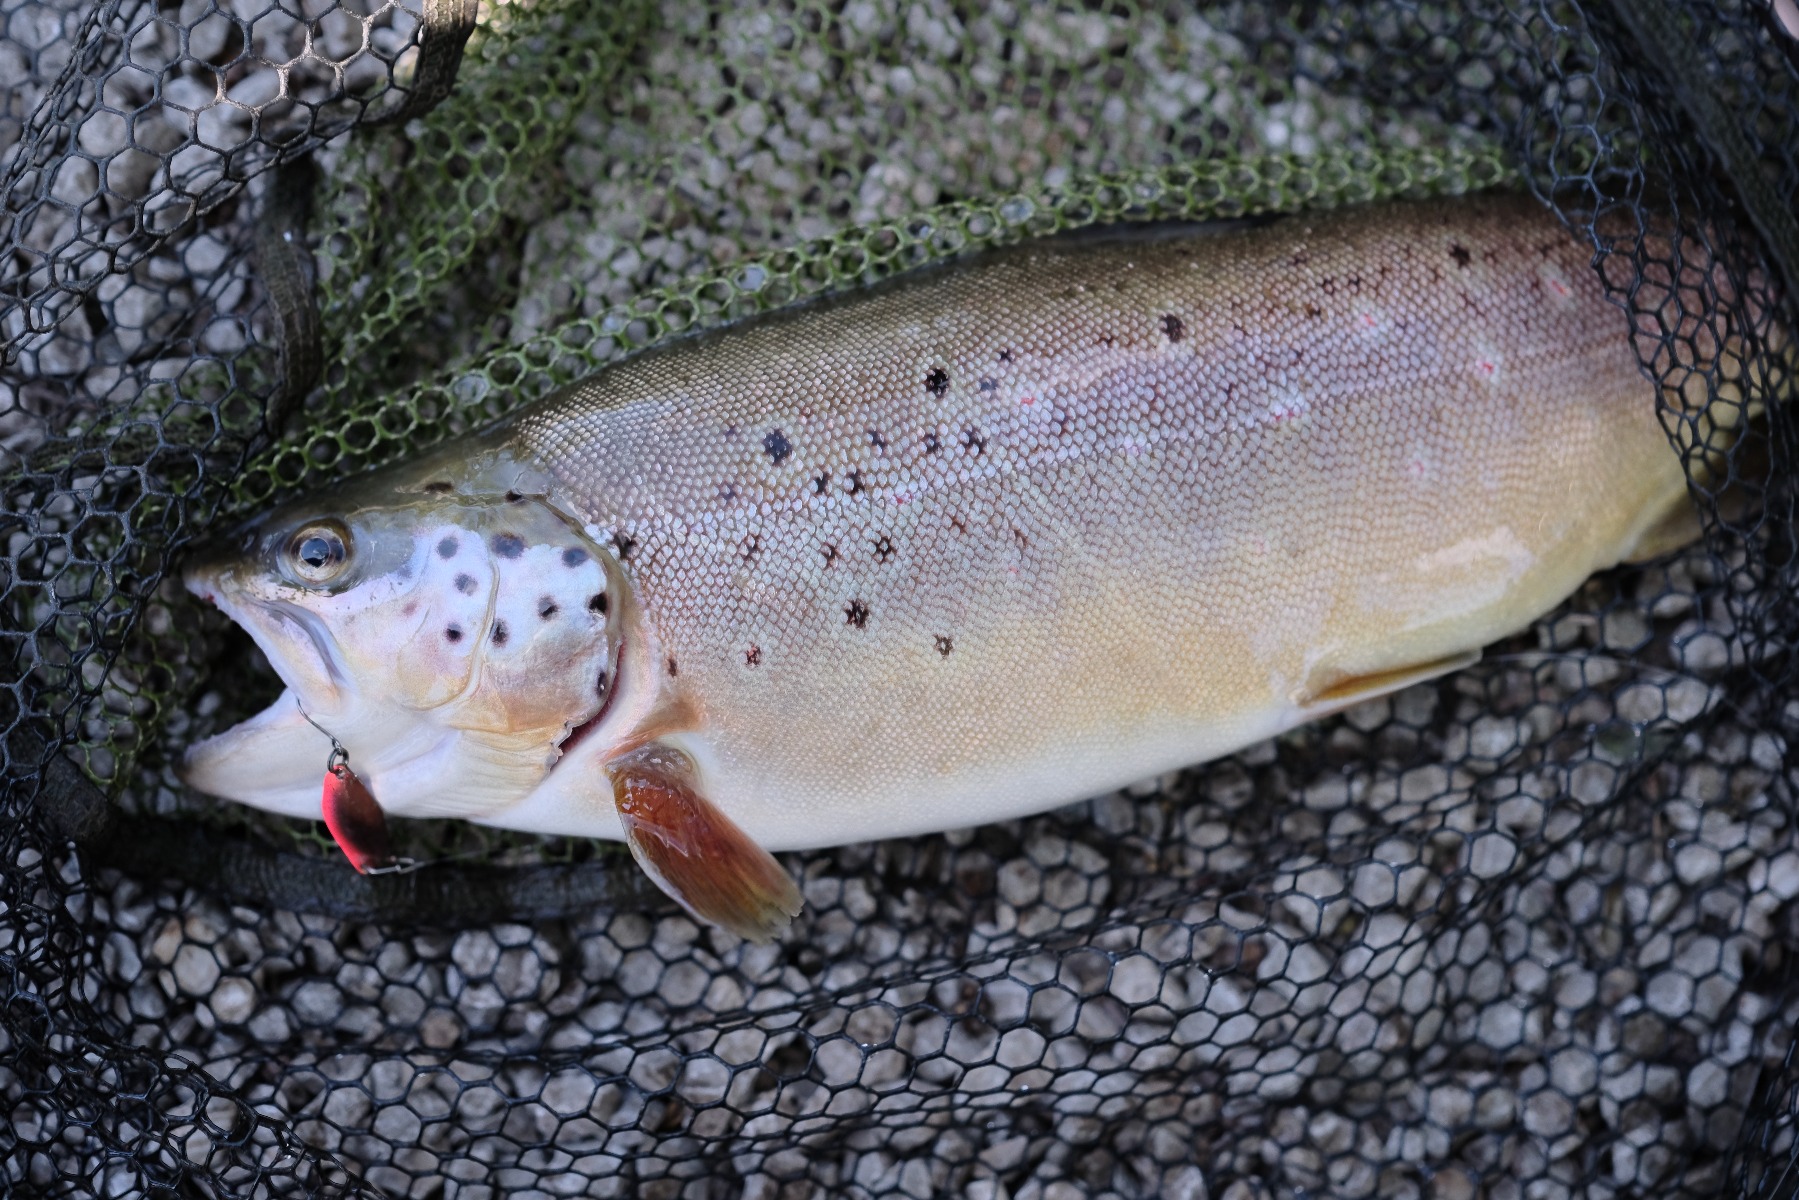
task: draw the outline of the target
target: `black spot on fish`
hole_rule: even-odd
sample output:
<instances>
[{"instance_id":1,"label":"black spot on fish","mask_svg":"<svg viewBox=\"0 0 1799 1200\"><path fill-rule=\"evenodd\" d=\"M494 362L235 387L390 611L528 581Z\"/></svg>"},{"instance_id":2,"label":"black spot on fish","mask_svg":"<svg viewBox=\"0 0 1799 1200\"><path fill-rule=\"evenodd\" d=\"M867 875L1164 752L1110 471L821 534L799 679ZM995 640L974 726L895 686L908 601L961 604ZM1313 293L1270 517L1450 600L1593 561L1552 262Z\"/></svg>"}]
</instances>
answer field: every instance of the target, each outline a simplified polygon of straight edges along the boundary
<instances>
[{"instance_id":1,"label":"black spot on fish","mask_svg":"<svg viewBox=\"0 0 1799 1200\"><path fill-rule=\"evenodd\" d=\"M1292 266L1299 267L1308 264L1310 259L1308 250L1302 249L1292 255L1290 261Z\"/></svg>"},{"instance_id":2,"label":"black spot on fish","mask_svg":"<svg viewBox=\"0 0 1799 1200\"><path fill-rule=\"evenodd\" d=\"M1459 243L1452 243L1449 252L1450 256L1456 263L1458 268L1467 269L1470 265L1472 256L1468 250Z\"/></svg>"},{"instance_id":3,"label":"black spot on fish","mask_svg":"<svg viewBox=\"0 0 1799 1200\"><path fill-rule=\"evenodd\" d=\"M813 483L816 494L823 494L826 490L828 486L830 478L829 473L824 473L814 478Z\"/></svg>"},{"instance_id":4,"label":"black spot on fish","mask_svg":"<svg viewBox=\"0 0 1799 1200\"><path fill-rule=\"evenodd\" d=\"M749 534L741 541L739 546L740 554L746 563L752 562L759 556L761 549L760 537L755 534Z\"/></svg>"},{"instance_id":5,"label":"black spot on fish","mask_svg":"<svg viewBox=\"0 0 1799 1200\"><path fill-rule=\"evenodd\" d=\"M561 559L565 566L572 568L578 567L588 561L589 555L585 550L579 547L569 547L562 552Z\"/></svg>"},{"instance_id":6,"label":"black spot on fish","mask_svg":"<svg viewBox=\"0 0 1799 1200\"><path fill-rule=\"evenodd\" d=\"M609 676L607 671L603 668L599 671L596 683L596 694L603 699L607 693L609 685Z\"/></svg>"},{"instance_id":7,"label":"black spot on fish","mask_svg":"<svg viewBox=\"0 0 1799 1200\"><path fill-rule=\"evenodd\" d=\"M944 635L937 635L935 638L935 647L941 656L947 658L953 649L952 639L948 636Z\"/></svg>"},{"instance_id":8,"label":"black spot on fish","mask_svg":"<svg viewBox=\"0 0 1799 1200\"><path fill-rule=\"evenodd\" d=\"M1327 276L1320 280L1320 289L1327 295L1334 295L1337 290L1337 284L1334 276Z\"/></svg>"},{"instance_id":9,"label":"black spot on fish","mask_svg":"<svg viewBox=\"0 0 1799 1200\"><path fill-rule=\"evenodd\" d=\"M869 608L862 600L851 600L844 608L846 623L858 629L865 628L869 617Z\"/></svg>"},{"instance_id":10,"label":"black spot on fish","mask_svg":"<svg viewBox=\"0 0 1799 1200\"><path fill-rule=\"evenodd\" d=\"M666 658L666 669L669 676L674 677L678 676L678 669L676 659L671 655Z\"/></svg>"},{"instance_id":11,"label":"black spot on fish","mask_svg":"<svg viewBox=\"0 0 1799 1200\"><path fill-rule=\"evenodd\" d=\"M1003 363L1009 363L1013 361L1013 355L1010 349L1002 349L997 356L999 361Z\"/></svg>"},{"instance_id":12,"label":"black spot on fish","mask_svg":"<svg viewBox=\"0 0 1799 1200\"><path fill-rule=\"evenodd\" d=\"M987 438L978 430L972 425L965 430L962 445L978 456L983 453L988 443Z\"/></svg>"},{"instance_id":13,"label":"black spot on fish","mask_svg":"<svg viewBox=\"0 0 1799 1200\"><path fill-rule=\"evenodd\" d=\"M510 503L520 503L524 498L522 494L514 490L508 490L504 495L505 502Z\"/></svg>"},{"instance_id":14,"label":"black spot on fish","mask_svg":"<svg viewBox=\"0 0 1799 1200\"><path fill-rule=\"evenodd\" d=\"M554 618L559 611L559 607L552 597L546 595L540 598L538 613L541 619L548 620Z\"/></svg>"},{"instance_id":15,"label":"black spot on fish","mask_svg":"<svg viewBox=\"0 0 1799 1200\"><path fill-rule=\"evenodd\" d=\"M434 481L425 485L424 492L431 494L445 494L452 491L452 484L447 481Z\"/></svg>"},{"instance_id":16,"label":"black spot on fish","mask_svg":"<svg viewBox=\"0 0 1799 1200\"><path fill-rule=\"evenodd\" d=\"M941 452L941 440L935 432L930 432L925 434L922 440L924 452L928 454L933 454Z\"/></svg>"},{"instance_id":17,"label":"black spot on fish","mask_svg":"<svg viewBox=\"0 0 1799 1200\"><path fill-rule=\"evenodd\" d=\"M612 539L613 545L620 561L628 561L637 545L636 541L628 536L615 534Z\"/></svg>"},{"instance_id":18,"label":"black spot on fish","mask_svg":"<svg viewBox=\"0 0 1799 1200\"><path fill-rule=\"evenodd\" d=\"M1181 341L1184 335L1184 324L1179 317L1173 314L1165 314L1162 319L1161 323L1165 334L1171 343Z\"/></svg>"},{"instance_id":19,"label":"black spot on fish","mask_svg":"<svg viewBox=\"0 0 1799 1200\"><path fill-rule=\"evenodd\" d=\"M846 492L851 495L859 494L863 489L860 472L852 471L846 475Z\"/></svg>"},{"instance_id":20,"label":"black spot on fish","mask_svg":"<svg viewBox=\"0 0 1799 1200\"><path fill-rule=\"evenodd\" d=\"M495 646L504 646L509 639L509 631L503 619L496 621L491 634L491 640Z\"/></svg>"},{"instance_id":21,"label":"black spot on fish","mask_svg":"<svg viewBox=\"0 0 1799 1200\"><path fill-rule=\"evenodd\" d=\"M781 430L775 429L766 434L763 440L763 448L773 463L778 466L790 455L792 447L790 442Z\"/></svg>"},{"instance_id":22,"label":"black spot on fish","mask_svg":"<svg viewBox=\"0 0 1799 1200\"><path fill-rule=\"evenodd\" d=\"M446 536L437 544L437 552L443 559L448 559L454 556L458 552L459 546L458 539L453 536Z\"/></svg>"},{"instance_id":23,"label":"black spot on fish","mask_svg":"<svg viewBox=\"0 0 1799 1200\"><path fill-rule=\"evenodd\" d=\"M734 484L726 482L718 485L717 490L718 499L722 502L729 502L734 500L738 494Z\"/></svg>"},{"instance_id":24,"label":"black spot on fish","mask_svg":"<svg viewBox=\"0 0 1799 1200\"><path fill-rule=\"evenodd\" d=\"M516 559L521 556L525 545L523 539L517 535L512 533L503 532L493 535L490 541L490 545L493 551L502 558L511 559Z\"/></svg>"},{"instance_id":25,"label":"black spot on fish","mask_svg":"<svg viewBox=\"0 0 1799 1200\"><path fill-rule=\"evenodd\" d=\"M873 551L877 561L885 563L894 553L896 549L889 537L884 535L873 543Z\"/></svg>"},{"instance_id":26,"label":"black spot on fish","mask_svg":"<svg viewBox=\"0 0 1799 1200\"><path fill-rule=\"evenodd\" d=\"M452 624L445 628L445 636L447 640L453 643L460 641L463 636L463 632L458 625Z\"/></svg>"},{"instance_id":27,"label":"black spot on fish","mask_svg":"<svg viewBox=\"0 0 1799 1200\"><path fill-rule=\"evenodd\" d=\"M997 382L989 377L984 377L979 380L977 386L979 391L984 392L990 392L996 390L997 386Z\"/></svg>"},{"instance_id":28,"label":"black spot on fish","mask_svg":"<svg viewBox=\"0 0 1799 1200\"><path fill-rule=\"evenodd\" d=\"M1323 314L1323 310L1318 306L1312 303L1308 302L1304 305L1304 313L1308 319L1320 319Z\"/></svg>"},{"instance_id":29,"label":"black spot on fish","mask_svg":"<svg viewBox=\"0 0 1799 1200\"><path fill-rule=\"evenodd\" d=\"M926 375L924 383L926 389L931 395L940 397L946 393L949 386L949 378L947 372L941 367L933 367Z\"/></svg>"},{"instance_id":30,"label":"black spot on fish","mask_svg":"<svg viewBox=\"0 0 1799 1200\"><path fill-rule=\"evenodd\" d=\"M762 660L762 652L759 646L752 645L745 652L745 661L747 666L754 667L760 664Z\"/></svg>"},{"instance_id":31,"label":"black spot on fish","mask_svg":"<svg viewBox=\"0 0 1799 1200\"><path fill-rule=\"evenodd\" d=\"M827 566L831 564L838 555L837 547L834 544L828 543L821 547L821 553Z\"/></svg>"},{"instance_id":32,"label":"black spot on fish","mask_svg":"<svg viewBox=\"0 0 1799 1200\"><path fill-rule=\"evenodd\" d=\"M597 593L590 597L587 605L588 611L599 614L605 614L608 610L608 601L605 593Z\"/></svg>"},{"instance_id":33,"label":"black spot on fish","mask_svg":"<svg viewBox=\"0 0 1799 1200\"><path fill-rule=\"evenodd\" d=\"M871 447L878 450L884 450L886 447L886 442L878 429L868 429Z\"/></svg>"},{"instance_id":34,"label":"black spot on fish","mask_svg":"<svg viewBox=\"0 0 1799 1200\"><path fill-rule=\"evenodd\" d=\"M1012 530L1012 535L1020 550L1028 549L1029 540L1026 534L1015 526Z\"/></svg>"},{"instance_id":35,"label":"black spot on fish","mask_svg":"<svg viewBox=\"0 0 1799 1200\"><path fill-rule=\"evenodd\" d=\"M454 580L454 586L458 592L466 595L472 594L478 583L473 576L466 573L459 573Z\"/></svg>"}]
</instances>

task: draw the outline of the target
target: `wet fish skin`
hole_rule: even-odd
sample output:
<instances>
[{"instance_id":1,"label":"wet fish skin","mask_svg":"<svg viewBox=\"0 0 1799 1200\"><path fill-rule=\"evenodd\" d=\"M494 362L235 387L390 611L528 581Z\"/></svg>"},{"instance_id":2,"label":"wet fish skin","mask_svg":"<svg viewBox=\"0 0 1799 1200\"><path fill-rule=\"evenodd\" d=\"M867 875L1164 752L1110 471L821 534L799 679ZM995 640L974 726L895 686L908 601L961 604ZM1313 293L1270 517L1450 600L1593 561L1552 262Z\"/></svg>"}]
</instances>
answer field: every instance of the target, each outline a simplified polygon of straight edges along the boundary
<instances>
[{"instance_id":1,"label":"wet fish skin","mask_svg":"<svg viewBox=\"0 0 1799 1200\"><path fill-rule=\"evenodd\" d=\"M1477 198L1289 220L1230 237L1025 248L975 268L945 270L875 296L691 342L604 374L521 416L496 444L545 476L544 490L619 547L657 650L641 689L678 694L702 710L702 729L678 737L705 766L712 796L763 843L785 848L912 833L1016 815L1238 748L1357 698L1354 681L1455 662L1544 613L1593 572L1618 562L1686 491L1619 312L1603 295L1585 248L1528 199ZM552 790L508 819L539 824L564 801Z\"/></svg>"},{"instance_id":2,"label":"wet fish skin","mask_svg":"<svg viewBox=\"0 0 1799 1200\"><path fill-rule=\"evenodd\" d=\"M497 430L273 514L255 554L194 569L189 585L229 603L304 697L246 589L318 609L318 598L281 580L272 558L306 521L477 521L488 537L518 513L531 513L532 547L582 548L615 580L606 642L570 659L582 669L617 669L603 714L578 706L534 725L504 788L458 815L522 829L621 837L606 766L650 745L691 764L693 790L765 848L800 848L958 827L1035 811L1233 750L1353 702L1453 668L1554 606L1591 574L1629 556L1686 493L1620 311L1605 299L1585 249L1531 200L1480 197L1295 218L1227 236L1036 244L672 345L619 365L527 409ZM198 786L251 802L313 784L240 761L228 732L194 750ZM417 813L442 773L373 743L349 748L388 812ZM259 735L270 744L303 731L273 716Z\"/></svg>"}]
</instances>

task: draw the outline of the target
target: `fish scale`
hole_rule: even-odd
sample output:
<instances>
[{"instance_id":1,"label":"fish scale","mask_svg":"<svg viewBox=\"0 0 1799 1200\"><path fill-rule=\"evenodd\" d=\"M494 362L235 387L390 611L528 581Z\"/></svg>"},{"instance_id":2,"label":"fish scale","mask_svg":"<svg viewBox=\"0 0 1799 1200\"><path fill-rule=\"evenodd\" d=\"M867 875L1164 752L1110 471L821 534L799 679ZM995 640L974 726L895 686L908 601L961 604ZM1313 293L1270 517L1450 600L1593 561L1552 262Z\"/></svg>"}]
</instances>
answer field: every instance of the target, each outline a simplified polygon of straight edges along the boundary
<instances>
[{"instance_id":1,"label":"fish scale","mask_svg":"<svg viewBox=\"0 0 1799 1200\"><path fill-rule=\"evenodd\" d=\"M500 436L503 453L546 473L559 503L631 550L626 565L647 625L680 667L676 685L705 711L704 730L687 737L717 802L764 844L785 847L912 833L1027 812L1234 749L1306 718L1337 682L1447 660L1525 625L1595 570L1615 563L1685 489L1618 311L1605 300L1585 249L1528 199L1488 198L1364 210L1224 236L1022 248L979 266L936 270L880 292L683 343L603 374L526 413Z\"/></svg>"},{"instance_id":2,"label":"fish scale","mask_svg":"<svg viewBox=\"0 0 1799 1200\"><path fill-rule=\"evenodd\" d=\"M390 656L349 663L371 788L389 813L446 812L513 828L626 839L646 871L693 911L749 936L768 937L800 900L767 851L920 833L1026 814L1228 752L1316 717L1456 668L1560 602L1593 572L1660 543L1687 490L1620 310L1607 301L1586 249L1533 200L1499 196L1379 206L1222 233L1185 231L1027 245L663 347L536 403L497 429L271 514L255 526L253 553L191 567L188 582L243 620L299 695L311 661L269 630L262 606L301 607L325 630L368 588L409 595L369 554L448 513L484 538L503 597L484 618L471 687L420 720L469 735L420 751L381 694L400 694ZM193 748L188 775L205 789L291 811L305 778L277 780L241 748L264 745L292 772L284 737L318 737L295 718L266 716ZM589 624L534 625L549 579L575 586L564 564L579 559L612 600ZM291 552L320 520L342 524L349 574L329 585L296 584ZM547 639L538 658L520 658L525 628Z\"/></svg>"}]
</instances>

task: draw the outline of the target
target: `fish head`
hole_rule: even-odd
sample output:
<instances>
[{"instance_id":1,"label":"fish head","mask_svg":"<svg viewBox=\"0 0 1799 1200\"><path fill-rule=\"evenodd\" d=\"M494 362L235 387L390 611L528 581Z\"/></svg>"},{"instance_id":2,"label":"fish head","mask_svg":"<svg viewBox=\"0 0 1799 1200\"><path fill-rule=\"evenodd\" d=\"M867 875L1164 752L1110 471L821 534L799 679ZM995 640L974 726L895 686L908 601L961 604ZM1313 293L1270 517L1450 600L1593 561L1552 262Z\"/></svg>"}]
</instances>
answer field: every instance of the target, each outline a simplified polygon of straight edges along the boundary
<instances>
[{"instance_id":1,"label":"fish head","mask_svg":"<svg viewBox=\"0 0 1799 1200\"><path fill-rule=\"evenodd\" d=\"M620 641L617 563L574 525L539 499L385 488L374 493L345 491L285 507L244 525L186 567L185 585L245 628L287 687L266 711L189 749L182 765L182 778L202 791L291 815L318 817L323 769L335 738L388 812L400 815L476 816L518 800L553 766L568 732L596 717L610 695Z\"/></svg>"}]
</instances>

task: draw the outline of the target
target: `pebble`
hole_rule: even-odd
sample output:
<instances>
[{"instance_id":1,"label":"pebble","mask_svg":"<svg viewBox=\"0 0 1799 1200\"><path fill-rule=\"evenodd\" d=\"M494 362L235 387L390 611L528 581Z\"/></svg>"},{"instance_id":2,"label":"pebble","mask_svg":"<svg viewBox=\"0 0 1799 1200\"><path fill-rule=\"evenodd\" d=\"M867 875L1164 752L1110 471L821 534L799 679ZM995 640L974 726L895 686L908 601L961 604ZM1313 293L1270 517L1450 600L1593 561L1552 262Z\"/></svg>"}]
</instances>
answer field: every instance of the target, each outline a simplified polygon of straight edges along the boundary
<instances>
[{"instance_id":1,"label":"pebble","mask_svg":"<svg viewBox=\"0 0 1799 1200\"><path fill-rule=\"evenodd\" d=\"M222 1024L240 1024L246 1021L256 1012L257 993L250 981L240 976L230 975L220 979L207 1000L215 1018Z\"/></svg>"},{"instance_id":2,"label":"pebble","mask_svg":"<svg viewBox=\"0 0 1799 1200\"><path fill-rule=\"evenodd\" d=\"M175 981L182 991L190 996L201 996L210 993L220 977L220 968L216 957L210 949L203 946L189 944L182 946L175 956L173 966Z\"/></svg>"},{"instance_id":3,"label":"pebble","mask_svg":"<svg viewBox=\"0 0 1799 1200\"><path fill-rule=\"evenodd\" d=\"M1692 977L1684 971L1668 970L1657 973L1649 979L1644 998L1649 1007L1662 1015L1670 1017L1682 1017L1692 1011L1695 985Z\"/></svg>"}]
</instances>

